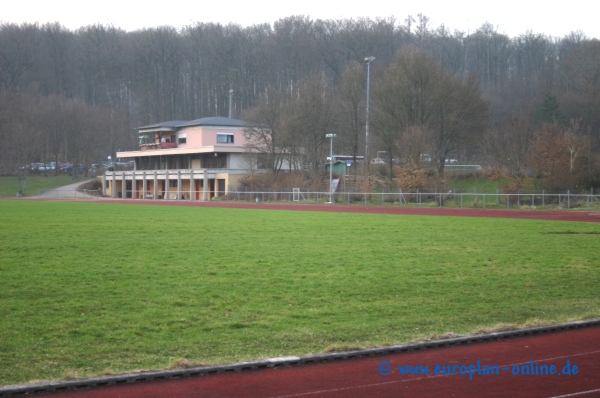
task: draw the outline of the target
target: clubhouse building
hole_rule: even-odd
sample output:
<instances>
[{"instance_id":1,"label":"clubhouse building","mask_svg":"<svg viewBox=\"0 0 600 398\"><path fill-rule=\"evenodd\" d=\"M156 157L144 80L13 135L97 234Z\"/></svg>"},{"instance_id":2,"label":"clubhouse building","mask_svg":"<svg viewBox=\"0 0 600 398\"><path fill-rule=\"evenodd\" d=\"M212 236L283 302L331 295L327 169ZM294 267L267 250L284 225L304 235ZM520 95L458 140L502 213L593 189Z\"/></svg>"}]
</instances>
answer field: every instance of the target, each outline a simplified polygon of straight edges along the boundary
<instances>
[{"instance_id":1,"label":"clubhouse building","mask_svg":"<svg viewBox=\"0 0 600 398\"><path fill-rule=\"evenodd\" d=\"M104 196L140 199L162 199L209 200L223 195L239 185L240 179L249 172L249 153L245 150L250 136L243 121L224 117L209 117L190 121L172 121L139 127L139 150L118 152L116 157L134 163L133 170L105 171L103 178Z\"/></svg>"}]
</instances>

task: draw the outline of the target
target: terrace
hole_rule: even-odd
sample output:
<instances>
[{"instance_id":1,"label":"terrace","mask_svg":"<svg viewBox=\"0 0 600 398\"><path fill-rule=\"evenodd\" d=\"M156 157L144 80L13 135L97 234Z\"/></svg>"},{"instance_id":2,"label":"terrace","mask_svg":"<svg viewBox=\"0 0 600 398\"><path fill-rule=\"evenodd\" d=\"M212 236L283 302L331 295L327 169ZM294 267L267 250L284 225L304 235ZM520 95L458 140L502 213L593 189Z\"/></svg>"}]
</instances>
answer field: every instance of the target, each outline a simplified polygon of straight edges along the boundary
<instances>
[{"instance_id":1,"label":"terrace","mask_svg":"<svg viewBox=\"0 0 600 398\"><path fill-rule=\"evenodd\" d=\"M142 151L146 150L167 149L177 148L177 143L175 142L158 142L154 143L146 143L140 144L140 148Z\"/></svg>"}]
</instances>

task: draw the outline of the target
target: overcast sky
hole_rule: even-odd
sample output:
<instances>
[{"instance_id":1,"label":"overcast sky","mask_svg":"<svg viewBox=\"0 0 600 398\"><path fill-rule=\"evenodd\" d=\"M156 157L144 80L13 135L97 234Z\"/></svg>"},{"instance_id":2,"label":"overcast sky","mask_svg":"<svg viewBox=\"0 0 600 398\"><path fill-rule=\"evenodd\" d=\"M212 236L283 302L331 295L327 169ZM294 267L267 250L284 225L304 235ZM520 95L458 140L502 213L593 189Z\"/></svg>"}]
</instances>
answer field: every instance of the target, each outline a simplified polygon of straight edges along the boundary
<instances>
[{"instance_id":1,"label":"overcast sky","mask_svg":"<svg viewBox=\"0 0 600 398\"><path fill-rule=\"evenodd\" d=\"M420 12L430 18L433 27L443 24L451 30L461 30L465 32L473 32L485 22L490 22L500 32L513 37L531 31L561 38L572 31L582 30L589 38L600 38L600 25L597 12L592 9L592 1L573 1L561 3L535 0L474 1L468 0L437 0L405 1L357 0L353 1L311 0L288 1L242 0L209 1L179 0L156 1L122 0L83 1L62 0L1 0L0 21L17 23L28 22L59 22L68 29L73 30L95 23L110 24L129 31L149 27L167 25L179 28L197 22L218 22L225 24L232 22L245 26L262 23L271 23L283 17L294 15L307 15L314 19L343 19L363 17L394 17L401 22L409 15L417 16Z\"/></svg>"}]
</instances>

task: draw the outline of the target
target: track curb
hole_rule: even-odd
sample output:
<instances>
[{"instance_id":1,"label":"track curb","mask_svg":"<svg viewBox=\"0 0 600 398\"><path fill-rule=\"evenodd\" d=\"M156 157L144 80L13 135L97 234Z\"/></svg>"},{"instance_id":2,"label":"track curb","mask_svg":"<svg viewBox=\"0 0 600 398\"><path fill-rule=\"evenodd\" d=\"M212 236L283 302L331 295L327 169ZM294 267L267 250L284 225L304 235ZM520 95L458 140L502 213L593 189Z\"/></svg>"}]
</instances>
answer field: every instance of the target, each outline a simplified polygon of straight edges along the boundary
<instances>
[{"instance_id":1,"label":"track curb","mask_svg":"<svg viewBox=\"0 0 600 398\"><path fill-rule=\"evenodd\" d=\"M513 330L471 335L445 339L428 340L421 342L330 353L326 353L297 357L299 356L272 358L261 360L209 366L201 366L155 371L146 371L81 379L46 382L0 387L0 397L26 395L49 392L90 388L111 385L124 384L147 381L160 380L247 370L333 361L429 349L528 336L532 335L562 331L587 327L600 326L600 318L595 318L590 320L580 321L536 327L532 327Z\"/></svg>"}]
</instances>

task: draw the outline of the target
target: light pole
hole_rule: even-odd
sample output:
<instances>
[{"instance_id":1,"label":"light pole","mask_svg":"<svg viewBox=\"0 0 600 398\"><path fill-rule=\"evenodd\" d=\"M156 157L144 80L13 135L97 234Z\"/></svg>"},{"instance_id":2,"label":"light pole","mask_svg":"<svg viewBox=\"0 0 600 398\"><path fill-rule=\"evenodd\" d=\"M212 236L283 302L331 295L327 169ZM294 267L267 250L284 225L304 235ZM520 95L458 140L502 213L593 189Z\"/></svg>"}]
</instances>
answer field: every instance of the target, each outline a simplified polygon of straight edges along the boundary
<instances>
[{"instance_id":1,"label":"light pole","mask_svg":"<svg viewBox=\"0 0 600 398\"><path fill-rule=\"evenodd\" d=\"M376 58L372 56L364 58L367 65L367 87L366 110L366 141L365 160L367 163L367 170L370 175L369 151L369 115L370 93L370 65Z\"/></svg>"},{"instance_id":2,"label":"light pole","mask_svg":"<svg viewBox=\"0 0 600 398\"><path fill-rule=\"evenodd\" d=\"M326 138L330 138L330 176L329 180L330 184L329 186L330 196L330 201L326 203L331 204L333 203L332 198L333 191L332 186L332 181L333 159L333 153L332 149L333 145L333 138L335 138L338 136L335 134L326 134Z\"/></svg>"},{"instance_id":3,"label":"light pole","mask_svg":"<svg viewBox=\"0 0 600 398\"><path fill-rule=\"evenodd\" d=\"M231 89L229 91L229 108L228 117L231 118L232 116L232 95L234 91L235 90Z\"/></svg>"}]
</instances>

